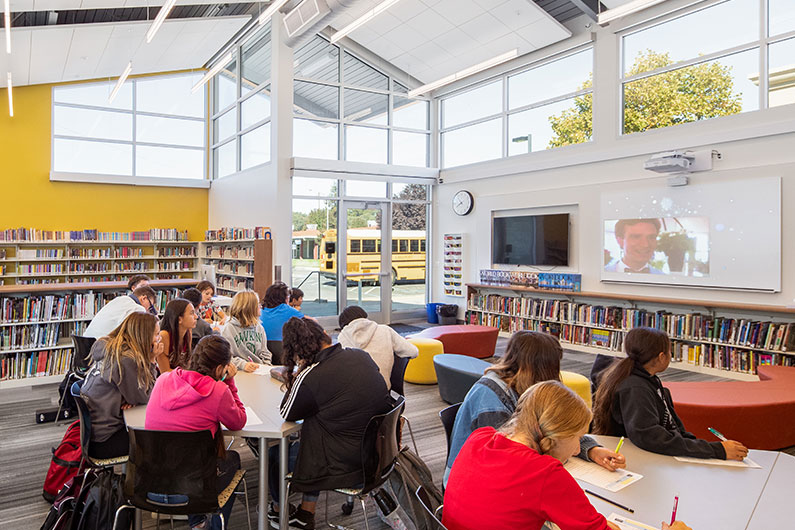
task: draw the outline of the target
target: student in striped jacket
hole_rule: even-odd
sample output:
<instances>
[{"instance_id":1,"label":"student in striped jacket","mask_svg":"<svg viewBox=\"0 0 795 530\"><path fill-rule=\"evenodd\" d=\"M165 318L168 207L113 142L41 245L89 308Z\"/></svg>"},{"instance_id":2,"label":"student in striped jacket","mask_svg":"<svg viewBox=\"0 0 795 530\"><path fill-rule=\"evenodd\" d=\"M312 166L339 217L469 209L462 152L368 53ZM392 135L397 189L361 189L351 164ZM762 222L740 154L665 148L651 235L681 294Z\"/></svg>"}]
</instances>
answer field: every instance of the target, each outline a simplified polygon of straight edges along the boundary
<instances>
[{"instance_id":1,"label":"student in striped jacket","mask_svg":"<svg viewBox=\"0 0 795 530\"><path fill-rule=\"evenodd\" d=\"M334 345L321 326L314 319L293 317L283 327L284 362L286 369L286 392L280 410L283 417L289 421L303 420L300 441L291 447L288 468L293 470L292 490L304 492L302 506L294 511L291 507L291 527L313 529L315 505L319 491L361 485L361 440L370 418L389 409L388 389L375 363L366 351ZM271 495L278 504L278 469L276 452L272 450L270 470L274 471L270 476ZM270 520L278 519L278 505L274 504L269 513ZM293 374L295 365L299 369Z\"/></svg>"}]
</instances>

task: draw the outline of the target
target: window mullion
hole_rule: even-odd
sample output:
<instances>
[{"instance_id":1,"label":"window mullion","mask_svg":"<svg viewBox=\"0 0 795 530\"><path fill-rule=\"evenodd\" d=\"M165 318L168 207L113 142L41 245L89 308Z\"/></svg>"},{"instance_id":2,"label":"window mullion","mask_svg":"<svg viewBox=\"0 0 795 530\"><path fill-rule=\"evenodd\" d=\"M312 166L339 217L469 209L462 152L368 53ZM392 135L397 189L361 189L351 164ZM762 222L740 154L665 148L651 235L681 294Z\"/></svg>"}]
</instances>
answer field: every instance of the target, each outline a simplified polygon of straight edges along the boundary
<instances>
[{"instance_id":1,"label":"window mullion","mask_svg":"<svg viewBox=\"0 0 795 530\"><path fill-rule=\"evenodd\" d=\"M137 80L133 79L132 82L132 138L133 142L132 147L132 173L133 177L137 177L137 129L137 118L136 114L137 108Z\"/></svg>"},{"instance_id":2,"label":"window mullion","mask_svg":"<svg viewBox=\"0 0 795 530\"><path fill-rule=\"evenodd\" d=\"M769 105L769 45L766 43L768 23L768 13L767 6L768 0L758 0L759 4L759 30L760 42L758 62L759 66L759 95L759 109L766 109Z\"/></svg>"}]
</instances>

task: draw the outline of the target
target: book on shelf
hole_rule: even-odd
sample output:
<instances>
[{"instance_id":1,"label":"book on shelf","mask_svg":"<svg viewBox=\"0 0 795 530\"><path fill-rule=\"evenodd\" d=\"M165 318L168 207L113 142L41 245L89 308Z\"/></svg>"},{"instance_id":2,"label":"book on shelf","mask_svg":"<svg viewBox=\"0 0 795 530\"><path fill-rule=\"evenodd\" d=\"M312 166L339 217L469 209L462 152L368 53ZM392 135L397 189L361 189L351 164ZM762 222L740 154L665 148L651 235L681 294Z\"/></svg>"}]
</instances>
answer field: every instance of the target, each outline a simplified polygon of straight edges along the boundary
<instances>
[{"instance_id":1,"label":"book on shelf","mask_svg":"<svg viewBox=\"0 0 795 530\"><path fill-rule=\"evenodd\" d=\"M210 242L217 242L241 240L268 239L272 239L270 227L255 227L251 228L229 227L212 230L205 231L205 241Z\"/></svg>"},{"instance_id":2,"label":"book on shelf","mask_svg":"<svg viewBox=\"0 0 795 530\"><path fill-rule=\"evenodd\" d=\"M19 228L0 231L0 241L5 242L42 242L42 243L95 241L102 242L131 241L188 241L188 230L180 230L173 228L155 228L143 231L119 232L102 232L95 229L73 230L42 230L30 228Z\"/></svg>"},{"instance_id":3,"label":"book on shelf","mask_svg":"<svg viewBox=\"0 0 795 530\"><path fill-rule=\"evenodd\" d=\"M65 374L69 369L74 351L70 348L55 350L45 350L33 352L11 354L0 357L0 380L12 380Z\"/></svg>"}]
</instances>

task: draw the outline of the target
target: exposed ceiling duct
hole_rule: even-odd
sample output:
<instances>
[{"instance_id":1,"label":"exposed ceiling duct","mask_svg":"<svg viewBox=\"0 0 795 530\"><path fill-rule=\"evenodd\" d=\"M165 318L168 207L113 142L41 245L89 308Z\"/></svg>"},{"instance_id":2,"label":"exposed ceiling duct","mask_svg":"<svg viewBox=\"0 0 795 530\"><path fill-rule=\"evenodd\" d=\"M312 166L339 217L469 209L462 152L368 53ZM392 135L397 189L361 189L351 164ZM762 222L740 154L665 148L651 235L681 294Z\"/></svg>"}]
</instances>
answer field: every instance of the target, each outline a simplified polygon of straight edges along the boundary
<instances>
[{"instance_id":1,"label":"exposed ceiling duct","mask_svg":"<svg viewBox=\"0 0 795 530\"><path fill-rule=\"evenodd\" d=\"M288 13L287 17L289 17L295 12L301 9L303 5L313 2L325 4L327 11L323 14L318 15L300 30L290 34L288 28L288 37L285 42L289 47L296 48L313 37L314 35L333 23L338 17L348 9L360 3L362 0L302 0ZM311 6L306 6L308 12Z\"/></svg>"}]
</instances>

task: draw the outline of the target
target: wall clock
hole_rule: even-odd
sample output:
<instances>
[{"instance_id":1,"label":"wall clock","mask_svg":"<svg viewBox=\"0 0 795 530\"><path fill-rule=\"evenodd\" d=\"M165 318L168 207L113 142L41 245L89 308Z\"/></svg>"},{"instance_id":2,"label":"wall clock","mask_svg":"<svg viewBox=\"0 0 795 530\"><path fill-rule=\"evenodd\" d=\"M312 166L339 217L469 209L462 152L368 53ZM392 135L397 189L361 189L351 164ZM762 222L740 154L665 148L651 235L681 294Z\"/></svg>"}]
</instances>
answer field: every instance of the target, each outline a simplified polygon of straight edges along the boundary
<instances>
[{"instance_id":1,"label":"wall clock","mask_svg":"<svg viewBox=\"0 0 795 530\"><path fill-rule=\"evenodd\" d=\"M452 206L455 213L460 216L464 216L470 213L474 206L474 200L472 194L465 190L459 190L453 197Z\"/></svg>"}]
</instances>

